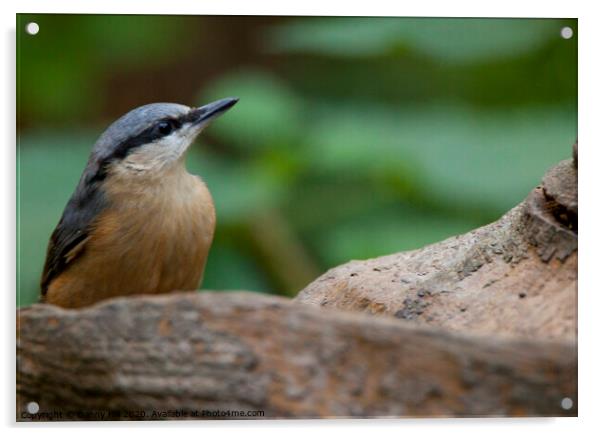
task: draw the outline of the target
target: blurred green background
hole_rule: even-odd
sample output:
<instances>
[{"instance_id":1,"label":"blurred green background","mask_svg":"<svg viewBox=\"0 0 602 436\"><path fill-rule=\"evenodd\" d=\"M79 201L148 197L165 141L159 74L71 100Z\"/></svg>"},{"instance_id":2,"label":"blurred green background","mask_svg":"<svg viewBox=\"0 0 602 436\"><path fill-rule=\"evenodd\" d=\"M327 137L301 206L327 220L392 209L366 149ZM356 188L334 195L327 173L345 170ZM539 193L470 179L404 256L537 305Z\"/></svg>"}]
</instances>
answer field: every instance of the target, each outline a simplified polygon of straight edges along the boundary
<instances>
[{"instance_id":1,"label":"blurred green background","mask_svg":"<svg viewBox=\"0 0 602 436\"><path fill-rule=\"evenodd\" d=\"M26 14L17 16L18 239L18 305L36 302L47 242L79 178L96 137L117 117L142 104L159 101L198 105L227 96L240 96L240 104L208 128L188 156L189 171L204 177L216 201L218 225L202 288L223 290L242 289L292 295L329 268L352 259L361 259L417 248L490 222L521 201L551 165L568 156L577 134L577 19L453 19L294 17L49 15ZM40 32L32 37L23 30L30 21L39 23ZM561 28L569 26L575 34L569 40L561 37Z\"/></svg>"}]
</instances>

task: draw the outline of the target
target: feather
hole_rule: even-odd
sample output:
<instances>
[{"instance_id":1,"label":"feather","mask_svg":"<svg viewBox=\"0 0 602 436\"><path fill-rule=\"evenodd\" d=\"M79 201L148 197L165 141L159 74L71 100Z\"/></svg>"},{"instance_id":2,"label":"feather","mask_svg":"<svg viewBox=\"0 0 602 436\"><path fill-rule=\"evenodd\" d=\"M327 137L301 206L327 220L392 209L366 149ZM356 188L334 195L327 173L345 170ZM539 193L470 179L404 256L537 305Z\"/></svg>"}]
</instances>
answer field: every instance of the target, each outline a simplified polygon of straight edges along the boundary
<instances>
[{"instance_id":1,"label":"feather","mask_svg":"<svg viewBox=\"0 0 602 436\"><path fill-rule=\"evenodd\" d=\"M105 207L104 197L99 188L97 182L91 181L97 171L93 165L88 165L82 176L77 188L69 201L57 226L51 236L47 250L45 263L41 279L41 295L45 295L50 284L59 275L83 253L88 237L96 218Z\"/></svg>"}]
</instances>

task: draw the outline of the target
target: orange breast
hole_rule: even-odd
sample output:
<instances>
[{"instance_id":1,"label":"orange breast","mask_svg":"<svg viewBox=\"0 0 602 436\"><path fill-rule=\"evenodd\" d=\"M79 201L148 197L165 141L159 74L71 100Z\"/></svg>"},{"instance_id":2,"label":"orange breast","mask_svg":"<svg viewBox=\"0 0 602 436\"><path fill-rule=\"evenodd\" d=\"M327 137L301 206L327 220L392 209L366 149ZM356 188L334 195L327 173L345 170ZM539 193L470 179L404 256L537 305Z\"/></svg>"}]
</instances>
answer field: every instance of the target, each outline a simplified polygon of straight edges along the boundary
<instances>
[{"instance_id":1,"label":"orange breast","mask_svg":"<svg viewBox=\"0 0 602 436\"><path fill-rule=\"evenodd\" d=\"M198 178L189 175L189 179L186 184L178 183L176 192L170 192L169 185L161 189L169 192L156 192L148 196L139 195L134 198L112 198L109 207L96 221L81 255L59 276L49 286L46 298L47 302L65 307L82 307L113 296L137 294L153 294L170 292L176 290L194 290L200 285L215 227L215 212L213 202L207 188Z\"/></svg>"}]
</instances>

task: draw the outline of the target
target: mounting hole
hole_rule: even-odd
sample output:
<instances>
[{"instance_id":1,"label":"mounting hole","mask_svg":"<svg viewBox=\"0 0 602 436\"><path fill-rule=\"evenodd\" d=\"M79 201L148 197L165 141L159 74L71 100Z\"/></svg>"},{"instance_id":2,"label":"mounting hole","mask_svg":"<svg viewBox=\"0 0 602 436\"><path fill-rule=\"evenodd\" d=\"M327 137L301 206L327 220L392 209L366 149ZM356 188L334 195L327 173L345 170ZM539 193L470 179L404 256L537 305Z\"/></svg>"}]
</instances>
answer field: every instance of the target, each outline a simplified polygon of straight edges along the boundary
<instances>
[{"instance_id":1,"label":"mounting hole","mask_svg":"<svg viewBox=\"0 0 602 436\"><path fill-rule=\"evenodd\" d=\"M572 38L573 34L573 30L572 28L567 26L562 28L560 34L562 38L567 39L567 40Z\"/></svg>"},{"instance_id":2,"label":"mounting hole","mask_svg":"<svg viewBox=\"0 0 602 436\"><path fill-rule=\"evenodd\" d=\"M38 403L34 401L30 402L26 405L27 412L31 414L37 414L40 408Z\"/></svg>"},{"instance_id":3,"label":"mounting hole","mask_svg":"<svg viewBox=\"0 0 602 436\"><path fill-rule=\"evenodd\" d=\"M573 405L573 402L571 398L567 397L566 397L561 400L561 405L562 409L567 410L568 410L572 409Z\"/></svg>"},{"instance_id":4,"label":"mounting hole","mask_svg":"<svg viewBox=\"0 0 602 436\"><path fill-rule=\"evenodd\" d=\"M39 25L35 22L31 22L26 25L25 30L29 35L36 35L39 31Z\"/></svg>"}]
</instances>

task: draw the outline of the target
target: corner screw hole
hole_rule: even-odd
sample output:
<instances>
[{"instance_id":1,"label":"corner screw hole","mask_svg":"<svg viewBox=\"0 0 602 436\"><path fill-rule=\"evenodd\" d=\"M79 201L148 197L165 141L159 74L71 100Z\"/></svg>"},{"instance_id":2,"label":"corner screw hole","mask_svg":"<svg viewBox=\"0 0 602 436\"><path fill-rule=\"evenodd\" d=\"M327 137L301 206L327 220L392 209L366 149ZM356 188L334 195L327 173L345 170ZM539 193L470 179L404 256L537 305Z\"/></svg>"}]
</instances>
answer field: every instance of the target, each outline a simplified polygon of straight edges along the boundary
<instances>
[{"instance_id":1,"label":"corner screw hole","mask_svg":"<svg viewBox=\"0 0 602 436\"><path fill-rule=\"evenodd\" d=\"M39 25L35 22L31 22L26 25L25 30L29 35L36 35L39 31Z\"/></svg>"},{"instance_id":2,"label":"corner screw hole","mask_svg":"<svg viewBox=\"0 0 602 436\"><path fill-rule=\"evenodd\" d=\"M573 30L572 28L567 26L562 28L560 34L563 39L571 39L573 35Z\"/></svg>"},{"instance_id":3,"label":"corner screw hole","mask_svg":"<svg viewBox=\"0 0 602 436\"><path fill-rule=\"evenodd\" d=\"M39 409L39 405L37 402L33 401L31 402L29 402L26 407L28 413L33 414L34 414L38 413Z\"/></svg>"},{"instance_id":4,"label":"corner screw hole","mask_svg":"<svg viewBox=\"0 0 602 436\"><path fill-rule=\"evenodd\" d=\"M566 397L561 400L561 406L564 410L568 410L572 409L573 405L573 402L571 398L567 397Z\"/></svg>"}]
</instances>

